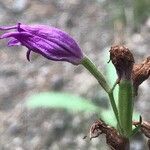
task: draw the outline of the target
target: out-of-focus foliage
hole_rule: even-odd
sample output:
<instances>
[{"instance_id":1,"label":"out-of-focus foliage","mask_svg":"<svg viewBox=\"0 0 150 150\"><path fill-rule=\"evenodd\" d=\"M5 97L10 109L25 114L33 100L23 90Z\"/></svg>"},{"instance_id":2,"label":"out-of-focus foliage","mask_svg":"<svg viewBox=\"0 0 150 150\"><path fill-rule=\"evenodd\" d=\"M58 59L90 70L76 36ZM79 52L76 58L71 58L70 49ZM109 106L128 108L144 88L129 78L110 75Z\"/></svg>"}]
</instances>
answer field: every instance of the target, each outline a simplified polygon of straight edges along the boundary
<instances>
[{"instance_id":1,"label":"out-of-focus foliage","mask_svg":"<svg viewBox=\"0 0 150 150\"><path fill-rule=\"evenodd\" d=\"M139 31L139 30L141 26L150 16L150 0L118 0L114 0L109 7L110 7L110 13L112 13L112 17L111 17L113 21L114 29L115 27L116 29L116 24L118 24L120 25L117 25L117 28L120 28L121 25L123 29L121 30L125 30L125 27L128 27L128 25L131 25L134 31ZM106 8L108 7L106 4ZM117 29L114 30L117 31L115 30L119 31Z\"/></svg>"},{"instance_id":2,"label":"out-of-focus foliage","mask_svg":"<svg viewBox=\"0 0 150 150\"><path fill-rule=\"evenodd\" d=\"M72 113L72 112L76 113L77 112L84 112L93 113L97 114L100 118L110 125L114 126L115 128L116 124L116 120L111 109L106 109L99 107L98 107L93 103L91 103L88 99L82 98L78 96L72 94L53 92L45 92L41 93L33 95L27 99L26 106L31 109L33 109L41 107L48 108L57 109L59 108L64 109ZM139 116L139 115L135 113L134 118L136 120L138 120Z\"/></svg>"},{"instance_id":3,"label":"out-of-focus foliage","mask_svg":"<svg viewBox=\"0 0 150 150\"><path fill-rule=\"evenodd\" d=\"M62 108L72 112L77 112L81 111L88 112L99 112L100 108L96 106L88 100L72 94L63 93L53 92L44 92L42 93L36 94L30 97L29 98L27 102L27 106L30 108L44 107L47 108Z\"/></svg>"},{"instance_id":4,"label":"out-of-focus foliage","mask_svg":"<svg viewBox=\"0 0 150 150\"><path fill-rule=\"evenodd\" d=\"M67 111L72 113L72 112L76 113L77 112L83 112L94 113L102 119L107 123L108 123L113 126L117 125L116 124L116 121L114 116L111 110L109 109L107 110L103 108L99 107L98 107L93 103L88 100L89 99L82 98L78 96L72 94L53 92L45 92L37 94L36 94L29 97L26 102L26 106L31 109L39 108L40 107L56 109L60 108L63 109L67 110Z\"/></svg>"},{"instance_id":5,"label":"out-of-focus foliage","mask_svg":"<svg viewBox=\"0 0 150 150\"><path fill-rule=\"evenodd\" d=\"M150 0L133 0L133 4L134 18L134 27L136 31L139 27L140 25L140 24L146 21L146 20L150 15Z\"/></svg>"}]
</instances>

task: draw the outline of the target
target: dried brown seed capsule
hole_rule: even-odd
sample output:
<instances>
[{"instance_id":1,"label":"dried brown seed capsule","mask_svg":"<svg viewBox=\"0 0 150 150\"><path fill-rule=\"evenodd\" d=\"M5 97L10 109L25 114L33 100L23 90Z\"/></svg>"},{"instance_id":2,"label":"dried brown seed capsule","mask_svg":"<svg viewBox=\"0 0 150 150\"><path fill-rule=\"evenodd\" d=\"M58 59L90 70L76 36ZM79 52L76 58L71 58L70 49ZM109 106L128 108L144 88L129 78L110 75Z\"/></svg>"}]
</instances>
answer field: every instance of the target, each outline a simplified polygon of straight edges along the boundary
<instances>
[{"instance_id":1,"label":"dried brown seed capsule","mask_svg":"<svg viewBox=\"0 0 150 150\"><path fill-rule=\"evenodd\" d=\"M96 138L97 137L101 135L101 134L105 134L106 138L106 141L108 145L109 145L112 150L127 150L129 146L129 142L128 139L125 138L120 135L119 135L118 131L114 128L107 125L104 121L100 120L97 120L91 125L90 130L90 139Z\"/></svg>"},{"instance_id":2,"label":"dried brown seed capsule","mask_svg":"<svg viewBox=\"0 0 150 150\"><path fill-rule=\"evenodd\" d=\"M135 95L139 94L138 93L138 89L139 85L147 79L149 78L150 74L150 56L140 64L135 64L133 67L132 76L134 89L135 91Z\"/></svg>"},{"instance_id":3,"label":"dried brown seed capsule","mask_svg":"<svg viewBox=\"0 0 150 150\"><path fill-rule=\"evenodd\" d=\"M110 50L110 59L114 65L116 69L118 76L118 81L120 81L122 79L130 80L131 79L131 75L133 67L134 62L134 58L132 54L129 49L123 46L115 45L117 46L112 46Z\"/></svg>"}]
</instances>

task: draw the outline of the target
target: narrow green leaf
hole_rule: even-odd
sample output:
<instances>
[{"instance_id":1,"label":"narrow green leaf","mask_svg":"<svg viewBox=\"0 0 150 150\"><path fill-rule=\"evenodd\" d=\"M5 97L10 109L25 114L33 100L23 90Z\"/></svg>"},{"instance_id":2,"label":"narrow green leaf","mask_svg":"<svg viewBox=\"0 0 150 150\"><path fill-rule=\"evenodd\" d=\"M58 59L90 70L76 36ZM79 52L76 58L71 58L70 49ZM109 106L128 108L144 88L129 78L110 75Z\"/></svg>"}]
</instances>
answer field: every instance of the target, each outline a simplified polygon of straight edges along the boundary
<instances>
[{"instance_id":1,"label":"narrow green leaf","mask_svg":"<svg viewBox=\"0 0 150 150\"><path fill-rule=\"evenodd\" d=\"M100 112L100 108L96 106L88 100L72 94L63 93L53 92L45 92L37 94L36 94L28 98L26 104L28 108L36 108L40 107L53 108L61 108L65 109L69 111L73 111L77 112L79 111L90 112L97 113L95 112Z\"/></svg>"},{"instance_id":2,"label":"narrow green leaf","mask_svg":"<svg viewBox=\"0 0 150 150\"><path fill-rule=\"evenodd\" d=\"M89 101L88 99L82 98L78 96L72 94L53 92L44 92L42 93L36 94L29 97L26 102L26 106L29 108L33 108L32 109L41 107L48 108L57 109L59 108L67 110L70 112L82 112L97 113L106 123L115 127L116 125L116 120L110 109L108 110L98 107L94 104Z\"/></svg>"}]
</instances>

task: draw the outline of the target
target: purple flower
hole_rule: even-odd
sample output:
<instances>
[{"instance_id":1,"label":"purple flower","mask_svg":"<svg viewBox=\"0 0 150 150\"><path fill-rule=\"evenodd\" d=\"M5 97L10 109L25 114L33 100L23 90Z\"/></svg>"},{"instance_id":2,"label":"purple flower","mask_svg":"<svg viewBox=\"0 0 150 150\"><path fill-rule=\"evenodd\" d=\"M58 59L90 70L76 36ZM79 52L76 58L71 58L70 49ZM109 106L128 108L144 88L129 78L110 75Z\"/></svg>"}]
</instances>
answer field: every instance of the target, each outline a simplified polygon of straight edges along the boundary
<instances>
[{"instance_id":1,"label":"purple flower","mask_svg":"<svg viewBox=\"0 0 150 150\"><path fill-rule=\"evenodd\" d=\"M83 58L83 54L80 48L74 39L62 30L53 27L42 25L26 25L19 23L18 24L18 25L7 27L0 27L0 30L16 30L3 34L0 38L0 39L9 38L11 38L9 42L8 41L8 46L22 45L27 47L28 49L26 56L29 61L30 59L30 52L32 51L40 54L48 59L56 61L66 61L76 65L80 64Z\"/></svg>"}]
</instances>

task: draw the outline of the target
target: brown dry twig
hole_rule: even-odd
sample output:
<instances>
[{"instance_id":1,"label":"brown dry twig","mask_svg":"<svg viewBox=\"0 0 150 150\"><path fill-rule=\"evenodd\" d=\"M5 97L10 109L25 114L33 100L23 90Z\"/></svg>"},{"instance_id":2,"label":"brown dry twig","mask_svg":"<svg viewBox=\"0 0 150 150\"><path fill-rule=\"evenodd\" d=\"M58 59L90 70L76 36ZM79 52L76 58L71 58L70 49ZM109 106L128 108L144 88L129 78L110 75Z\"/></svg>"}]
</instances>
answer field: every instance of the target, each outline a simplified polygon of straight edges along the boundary
<instances>
[{"instance_id":1,"label":"brown dry twig","mask_svg":"<svg viewBox=\"0 0 150 150\"><path fill-rule=\"evenodd\" d=\"M138 93L138 89L139 85L147 79L149 78L150 74L150 55L149 57L145 59L142 63L138 64L135 64L133 67L132 75L134 90L135 88L135 95L139 94Z\"/></svg>"},{"instance_id":2,"label":"brown dry twig","mask_svg":"<svg viewBox=\"0 0 150 150\"><path fill-rule=\"evenodd\" d=\"M132 54L129 49L124 46L120 45L115 45L117 46L112 46L110 50L110 59L114 65L116 69L118 76L118 81L117 79L118 83L122 78L129 80L131 77L134 62L134 58Z\"/></svg>"},{"instance_id":3,"label":"brown dry twig","mask_svg":"<svg viewBox=\"0 0 150 150\"><path fill-rule=\"evenodd\" d=\"M128 139L124 138L120 135L119 135L118 131L114 128L109 126L101 120L97 120L91 125L90 129L89 134L90 132L90 140L99 136L102 134L105 134L106 138L106 142L111 149L114 150L129 150L129 143ZM86 139L86 136L85 137Z\"/></svg>"}]
</instances>

